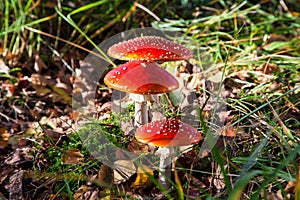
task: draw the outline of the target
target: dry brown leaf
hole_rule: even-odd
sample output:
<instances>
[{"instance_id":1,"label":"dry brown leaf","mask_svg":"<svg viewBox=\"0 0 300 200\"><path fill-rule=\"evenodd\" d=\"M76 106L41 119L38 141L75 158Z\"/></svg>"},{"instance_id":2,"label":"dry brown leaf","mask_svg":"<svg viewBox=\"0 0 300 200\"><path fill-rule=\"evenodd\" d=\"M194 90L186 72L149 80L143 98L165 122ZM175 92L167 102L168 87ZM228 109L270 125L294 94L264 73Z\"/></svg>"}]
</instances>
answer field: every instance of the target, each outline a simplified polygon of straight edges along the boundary
<instances>
[{"instance_id":1,"label":"dry brown leaf","mask_svg":"<svg viewBox=\"0 0 300 200\"><path fill-rule=\"evenodd\" d=\"M63 156L63 163L68 164L82 164L82 161L84 157L83 154L81 154L79 150L75 148L67 150Z\"/></svg>"},{"instance_id":2,"label":"dry brown leaf","mask_svg":"<svg viewBox=\"0 0 300 200\"><path fill-rule=\"evenodd\" d=\"M150 180L149 176L154 176L154 174L153 170L148 167L147 166L142 164L143 165L138 166L137 172L137 176L134 182L132 183L131 183L130 187L136 189L145 189L151 186L152 184L151 180Z\"/></svg>"},{"instance_id":3,"label":"dry brown leaf","mask_svg":"<svg viewBox=\"0 0 300 200\"><path fill-rule=\"evenodd\" d=\"M233 117L233 115L230 115L232 111L221 111L217 113L217 115L219 119L220 122L225 124L225 123L230 121Z\"/></svg>"},{"instance_id":4,"label":"dry brown leaf","mask_svg":"<svg viewBox=\"0 0 300 200\"><path fill-rule=\"evenodd\" d=\"M295 181L289 181L284 190L285 190L285 192L289 193L293 191L295 189L295 185L296 185Z\"/></svg>"},{"instance_id":5,"label":"dry brown leaf","mask_svg":"<svg viewBox=\"0 0 300 200\"><path fill-rule=\"evenodd\" d=\"M78 121L80 118L80 114L82 114L78 111L74 110L70 112L69 115L70 119L75 120L73 121Z\"/></svg>"},{"instance_id":6,"label":"dry brown leaf","mask_svg":"<svg viewBox=\"0 0 300 200\"><path fill-rule=\"evenodd\" d=\"M214 83L220 83L224 80L221 79L223 78L222 75L223 77L223 72L221 71L215 71L213 75L212 73L212 75L207 77L207 81L208 80Z\"/></svg>"},{"instance_id":7,"label":"dry brown leaf","mask_svg":"<svg viewBox=\"0 0 300 200\"><path fill-rule=\"evenodd\" d=\"M136 169L132 160L118 160L114 162L114 164L115 168L113 172L114 176L114 184L119 184L126 181L127 180L134 174L136 173Z\"/></svg>"},{"instance_id":8,"label":"dry brown leaf","mask_svg":"<svg viewBox=\"0 0 300 200\"><path fill-rule=\"evenodd\" d=\"M82 186L76 190L73 196L74 199L76 200L81 199L81 198L83 194L84 193L88 191L88 186L84 185Z\"/></svg>"},{"instance_id":9,"label":"dry brown leaf","mask_svg":"<svg viewBox=\"0 0 300 200\"><path fill-rule=\"evenodd\" d=\"M102 163L101 168L98 173L98 179L99 183L98 184L102 187L106 187L104 186L108 185L112 183L112 172L110 167L104 164L103 165Z\"/></svg>"},{"instance_id":10,"label":"dry brown leaf","mask_svg":"<svg viewBox=\"0 0 300 200\"><path fill-rule=\"evenodd\" d=\"M215 168L215 172L214 173L215 175L211 177L209 177L209 180L217 190L218 191L220 191L224 189L225 188L225 184L224 177L221 171L221 167L214 162L211 163L213 168ZM213 166L216 165L215 167Z\"/></svg>"},{"instance_id":11,"label":"dry brown leaf","mask_svg":"<svg viewBox=\"0 0 300 200\"><path fill-rule=\"evenodd\" d=\"M121 123L121 127L123 131L125 136L130 135L132 135L135 129L134 128L133 121L122 121Z\"/></svg>"},{"instance_id":12,"label":"dry brown leaf","mask_svg":"<svg viewBox=\"0 0 300 200\"><path fill-rule=\"evenodd\" d=\"M43 87L47 86L48 82L49 82L51 77L43 76L35 73L33 74L32 74L30 78L31 78L31 82L32 86L40 87L43 86Z\"/></svg>"},{"instance_id":13,"label":"dry brown leaf","mask_svg":"<svg viewBox=\"0 0 300 200\"><path fill-rule=\"evenodd\" d=\"M38 74L32 74L31 77L31 83L32 87L36 90L37 94L41 96L44 96L50 93L50 96L54 102L64 102L70 103L72 102L72 98L70 96L72 89L69 85L64 83L59 80L55 81L51 77L47 76L43 76Z\"/></svg>"},{"instance_id":14,"label":"dry brown leaf","mask_svg":"<svg viewBox=\"0 0 300 200\"><path fill-rule=\"evenodd\" d=\"M2 169L0 173L0 184L4 184L3 183L6 179L11 173L14 169L12 168L4 168L6 169Z\"/></svg>"},{"instance_id":15,"label":"dry brown leaf","mask_svg":"<svg viewBox=\"0 0 300 200\"><path fill-rule=\"evenodd\" d=\"M221 135L227 137L235 137L236 135L236 134L233 127L229 125L227 125L221 129L221 130L216 133L216 134Z\"/></svg>"},{"instance_id":16,"label":"dry brown leaf","mask_svg":"<svg viewBox=\"0 0 300 200\"><path fill-rule=\"evenodd\" d=\"M0 127L0 148L3 148L7 146L10 135L7 130L3 127Z\"/></svg>"},{"instance_id":17,"label":"dry brown leaf","mask_svg":"<svg viewBox=\"0 0 300 200\"><path fill-rule=\"evenodd\" d=\"M15 172L15 173L10 176L9 181L5 186L5 187L9 193L9 196L11 200L15 200L24 199L22 189L23 185L22 183L24 172L24 170L19 170Z\"/></svg>"},{"instance_id":18,"label":"dry brown leaf","mask_svg":"<svg viewBox=\"0 0 300 200\"><path fill-rule=\"evenodd\" d=\"M99 200L99 190L96 188L90 187L86 185L81 186L78 190L76 190L73 196L74 199L77 200Z\"/></svg>"},{"instance_id":19,"label":"dry brown leaf","mask_svg":"<svg viewBox=\"0 0 300 200\"><path fill-rule=\"evenodd\" d=\"M134 140L135 141L131 141L127 147L127 149L129 152L138 153L136 154L143 153L147 153L149 150L148 145L144 144Z\"/></svg>"},{"instance_id":20,"label":"dry brown leaf","mask_svg":"<svg viewBox=\"0 0 300 200\"><path fill-rule=\"evenodd\" d=\"M30 147L24 147L22 148L18 148L14 151L12 155L7 158L4 162L9 165L17 166L29 163L30 162L32 162L32 155L30 155L31 149Z\"/></svg>"}]
</instances>

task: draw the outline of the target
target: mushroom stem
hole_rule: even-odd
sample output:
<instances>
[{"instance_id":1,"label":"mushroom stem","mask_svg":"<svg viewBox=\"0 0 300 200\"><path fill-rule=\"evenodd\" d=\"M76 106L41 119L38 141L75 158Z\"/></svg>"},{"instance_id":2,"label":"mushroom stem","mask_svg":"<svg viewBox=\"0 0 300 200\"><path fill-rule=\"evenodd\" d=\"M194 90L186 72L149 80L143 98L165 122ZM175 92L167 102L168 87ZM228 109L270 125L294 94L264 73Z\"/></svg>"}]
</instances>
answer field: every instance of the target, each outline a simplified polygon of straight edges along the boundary
<instances>
[{"instance_id":1,"label":"mushroom stem","mask_svg":"<svg viewBox=\"0 0 300 200\"><path fill-rule=\"evenodd\" d=\"M139 127L149 122L149 117L148 112L149 112L147 103L149 102L147 101L153 102L154 100L153 96L151 95L147 95L133 94L131 93L129 97L135 102L135 108L134 121L134 125L135 127Z\"/></svg>"},{"instance_id":2,"label":"mushroom stem","mask_svg":"<svg viewBox=\"0 0 300 200\"><path fill-rule=\"evenodd\" d=\"M139 127L144 124L148 123L148 115L147 102L145 101L141 102L135 102L135 112L134 117L135 115L134 125L135 127Z\"/></svg>"},{"instance_id":3,"label":"mushroom stem","mask_svg":"<svg viewBox=\"0 0 300 200\"><path fill-rule=\"evenodd\" d=\"M160 155L159 170L159 183L166 189L170 187L170 183L168 179L171 179L172 164L172 160L174 152L174 147L160 147L155 154Z\"/></svg>"}]
</instances>

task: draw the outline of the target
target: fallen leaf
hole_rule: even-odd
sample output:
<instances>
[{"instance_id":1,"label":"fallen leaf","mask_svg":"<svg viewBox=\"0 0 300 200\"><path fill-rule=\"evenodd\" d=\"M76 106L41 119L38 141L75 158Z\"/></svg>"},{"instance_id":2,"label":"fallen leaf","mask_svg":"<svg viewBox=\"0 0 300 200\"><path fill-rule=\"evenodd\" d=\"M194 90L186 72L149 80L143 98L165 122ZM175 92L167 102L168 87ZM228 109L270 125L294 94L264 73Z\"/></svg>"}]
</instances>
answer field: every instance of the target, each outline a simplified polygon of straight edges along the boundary
<instances>
[{"instance_id":1,"label":"fallen leaf","mask_svg":"<svg viewBox=\"0 0 300 200\"><path fill-rule=\"evenodd\" d=\"M212 73L212 75L207 77L207 81L208 80L214 83L220 83L224 80L222 80L223 76L223 72L221 71L215 71L213 75Z\"/></svg>"},{"instance_id":2,"label":"fallen leaf","mask_svg":"<svg viewBox=\"0 0 300 200\"><path fill-rule=\"evenodd\" d=\"M14 169L12 168L4 168L6 169L2 169L0 173L0 185L3 184L6 179L11 173Z\"/></svg>"},{"instance_id":3,"label":"fallen leaf","mask_svg":"<svg viewBox=\"0 0 300 200\"><path fill-rule=\"evenodd\" d=\"M44 96L50 93L51 93L51 88L50 90L47 86L49 82L53 82L54 81L49 78L51 77L45 77L38 74L32 74L30 78L31 78L31 85L35 90L39 96Z\"/></svg>"},{"instance_id":4,"label":"fallen leaf","mask_svg":"<svg viewBox=\"0 0 300 200\"><path fill-rule=\"evenodd\" d=\"M72 149L70 149L65 152L65 154L63 154L63 163L66 164L82 164L82 161L84 157L78 149L74 148Z\"/></svg>"},{"instance_id":5,"label":"fallen leaf","mask_svg":"<svg viewBox=\"0 0 300 200\"><path fill-rule=\"evenodd\" d=\"M134 174L136 173L136 169L132 160L118 160L114 162L114 166L115 168L113 172L114 176L114 184L119 184L126 181L127 180Z\"/></svg>"},{"instance_id":6,"label":"fallen leaf","mask_svg":"<svg viewBox=\"0 0 300 200\"><path fill-rule=\"evenodd\" d=\"M217 191L221 191L225 188L225 184L224 177L221 171L221 167L218 165L215 164L217 163L211 162L212 166L216 165L216 166L212 168L215 168L215 172L214 173L215 175L209 178L210 181L216 189Z\"/></svg>"},{"instance_id":7,"label":"fallen leaf","mask_svg":"<svg viewBox=\"0 0 300 200\"><path fill-rule=\"evenodd\" d=\"M131 120L129 121L121 121L121 127L123 131L125 136L129 135L133 135L135 130L133 123L133 121Z\"/></svg>"},{"instance_id":8,"label":"fallen leaf","mask_svg":"<svg viewBox=\"0 0 300 200\"><path fill-rule=\"evenodd\" d=\"M63 86L67 87L69 89L66 84L60 83L61 84L56 83L58 84L53 85L55 84L49 84L49 86L53 91L54 92L50 95L53 97L53 101L57 102L61 102L62 100L66 101L66 102L71 104L72 103L72 99L69 94L67 90L62 87Z\"/></svg>"},{"instance_id":9,"label":"fallen leaf","mask_svg":"<svg viewBox=\"0 0 300 200\"><path fill-rule=\"evenodd\" d=\"M289 181L286 186L284 190L285 192L289 193L292 192L295 188L295 184L296 186L295 181Z\"/></svg>"},{"instance_id":10,"label":"fallen leaf","mask_svg":"<svg viewBox=\"0 0 300 200\"><path fill-rule=\"evenodd\" d=\"M97 200L99 199L98 194L99 196L99 190L96 188L91 187L86 185L81 186L78 190L76 190L73 196L74 199L77 200Z\"/></svg>"},{"instance_id":11,"label":"fallen leaf","mask_svg":"<svg viewBox=\"0 0 300 200\"><path fill-rule=\"evenodd\" d=\"M5 186L5 187L8 191L9 192L9 196L11 200L24 199L22 189L23 186L22 181L24 173L24 170L18 170L18 171L10 176L9 181Z\"/></svg>"},{"instance_id":12,"label":"fallen leaf","mask_svg":"<svg viewBox=\"0 0 300 200\"><path fill-rule=\"evenodd\" d=\"M148 145L141 143L135 140L131 141L127 147L127 150L130 152L137 153L135 154L146 153L150 150L149 149Z\"/></svg>"},{"instance_id":13,"label":"fallen leaf","mask_svg":"<svg viewBox=\"0 0 300 200\"><path fill-rule=\"evenodd\" d=\"M0 127L0 148L3 148L7 146L10 135L7 130L3 127Z\"/></svg>"},{"instance_id":14,"label":"fallen leaf","mask_svg":"<svg viewBox=\"0 0 300 200\"><path fill-rule=\"evenodd\" d=\"M227 137L235 137L236 135L236 134L233 127L229 125L227 125L221 129L221 130L216 133L217 135L221 135Z\"/></svg>"},{"instance_id":15,"label":"fallen leaf","mask_svg":"<svg viewBox=\"0 0 300 200\"><path fill-rule=\"evenodd\" d=\"M104 190L100 191L99 199L100 198L99 200L111 200L112 199L111 195L112 197L110 189L106 188Z\"/></svg>"},{"instance_id":16,"label":"fallen leaf","mask_svg":"<svg viewBox=\"0 0 300 200\"><path fill-rule=\"evenodd\" d=\"M56 131L49 129L44 129L44 131L48 137L54 140L55 142L60 139L63 134L64 133Z\"/></svg>"},{"instance_id":17,"label":"fallen leaf","mask_svg":"<svg viewBox=\"0 0 300 200\"><path fill-rule=\"evenodd\" d=\"M99 182L98 184L102 187L106 187L106 186L111 184L112 182L112 172L110 167L104 164L103 165L102 163L101 168L98 173L98 182Z\"/></svg>"},{"instance_id":18,"label":"fallen leaf","mask_svg":"<svg viewBox=\"0 0 300 200\"><path fill-rule=\"evenodd\" d=\"M24 147L22 148L18 148L13 152L11 156L10 156L4 161L5 163L6 164L14 166L18 166L22 165L26 166L26 165L31 163L32 161L32 155L30 155L31 149L30 147Z\"/></svg>"},{"instance_id":19,"label":"fallen leaf","mask_svg":"<svg viewBox=\"0 0 300 200\"><path fill-rule=\"evenodd\" d=\"M130 187L136 189L144 189L149 188L152 184L151 179L148 177L152 176L153 178L154 174L153 170L148 167L147 166L142 164L143 165L138 166L137 172L137 176L135 180L131 185Z\"/></svg>"}]
</instances>

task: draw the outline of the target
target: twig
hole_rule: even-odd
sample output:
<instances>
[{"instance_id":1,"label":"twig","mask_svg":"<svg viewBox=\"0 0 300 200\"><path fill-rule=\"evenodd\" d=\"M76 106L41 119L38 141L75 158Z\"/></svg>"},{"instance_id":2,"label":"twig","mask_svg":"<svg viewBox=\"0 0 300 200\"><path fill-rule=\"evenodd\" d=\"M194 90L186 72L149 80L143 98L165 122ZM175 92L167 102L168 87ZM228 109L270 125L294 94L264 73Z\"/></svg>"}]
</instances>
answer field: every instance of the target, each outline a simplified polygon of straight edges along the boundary
<instances>
[{"instance_id":1,"label":"twig","mask_svg":"<svg viewBox=\"0 0 300 200\"><path fill-rule=\"evenodd\" d=\"M17 123L17 120L15 120L4 114L0 112L0 114L1 116L6 118L7 121L12 121L16 123Z\"/></svg>"}]
</instances>

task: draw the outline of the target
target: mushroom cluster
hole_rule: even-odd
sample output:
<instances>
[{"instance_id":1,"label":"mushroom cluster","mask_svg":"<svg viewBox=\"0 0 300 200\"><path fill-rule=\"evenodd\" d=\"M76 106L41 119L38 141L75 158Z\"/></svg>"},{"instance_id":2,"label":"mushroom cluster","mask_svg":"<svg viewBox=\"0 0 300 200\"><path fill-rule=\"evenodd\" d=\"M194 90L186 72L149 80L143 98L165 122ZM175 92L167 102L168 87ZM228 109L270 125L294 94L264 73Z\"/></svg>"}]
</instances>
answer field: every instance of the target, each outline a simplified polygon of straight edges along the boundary
<instances>
[{"instance_id":1,"label":"mushroom cluster","mask_svg":"<svg viewBox=\"0 0 300 200\"><path fill-rule=\"evenodd\" d=\"M115 44L108 49L108 55L121 60L128 60L128 62L115 68L105 75L104 82L108 87L129 93L135 102L135 116L134 125L138 128L135 135L136 139L140 142L159 147L164 147L172 153L174 146L182 146L194 144L201 140L201 134L195 128L175 119L167 119L150 122L148 112L148 102L153 100L152 95L157 94L166 93L179 88L179 84L175 77L155 63L161 61L171 61L184 60L193 57L193 53L183 46L161 37L155 36L142 36ZM165 171L166 166L170 164L166 160L168 156L166 154L161 156L159 167L161 173ZM168 185L160 172L160 182L164 186Z\"/></svg>"},{"instance_id":2,"label":"mushroom cluster","mask_svg":"<svg viewBox=\"0 0 300 200\"><path fill-rule=\"evenodd\" d=\"M160 61L173 61L191 58L193 55L187 48L161 37L155 36L143 36L118 43L112 46L108 50L108 56L122 60L127 60L130 61L114 69L107 74L104 79L104 83L111 88L130 93L130 98L135 101L135 115L134 126L138 127L150 121L149 118L147 106L147 102L153 100L151 95L169 92L178 88L180 83L168 72L158 66L155 62Z\"/></svg>"}]
</instances>

